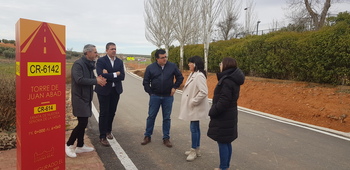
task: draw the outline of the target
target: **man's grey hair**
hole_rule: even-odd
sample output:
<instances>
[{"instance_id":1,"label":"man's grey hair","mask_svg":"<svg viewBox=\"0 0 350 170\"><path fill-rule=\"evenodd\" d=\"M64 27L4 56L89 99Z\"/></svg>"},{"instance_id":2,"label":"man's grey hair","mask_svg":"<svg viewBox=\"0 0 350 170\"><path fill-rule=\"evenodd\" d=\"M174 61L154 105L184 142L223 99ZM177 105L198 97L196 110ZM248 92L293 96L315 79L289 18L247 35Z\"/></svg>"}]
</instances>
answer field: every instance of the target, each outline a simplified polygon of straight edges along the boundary
<instances>
[{"instance_id":1,"label":"man's grey hair","mask_svg":"<svg viewBox=\"0 0 350 170\"><path fill-rule=\"evenodd\" d=\"M93 48L96 48L96 46L91 44L88 44L84 46L83 53L85 55L88 53L86 52L93 51Z\"/></svg>"}]
</instances>

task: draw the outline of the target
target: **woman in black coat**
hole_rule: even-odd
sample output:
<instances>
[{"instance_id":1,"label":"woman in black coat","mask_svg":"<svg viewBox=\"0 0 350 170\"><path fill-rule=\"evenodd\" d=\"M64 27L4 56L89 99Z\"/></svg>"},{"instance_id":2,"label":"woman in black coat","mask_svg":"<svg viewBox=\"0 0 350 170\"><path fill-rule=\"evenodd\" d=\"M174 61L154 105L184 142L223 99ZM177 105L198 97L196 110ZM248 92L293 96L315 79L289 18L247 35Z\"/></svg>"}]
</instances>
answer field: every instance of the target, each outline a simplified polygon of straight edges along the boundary
<instances>
[{"instance_id":1,"label":"woman in black coat","mask_svg":"<svg viewBox=\"0 0 350 170\"><path fill-rule=\"evenodd\" d=\"M230 163L232 152L232 147L231 142L237 138L237 128L238 116L237 101L239 97L240 87L244 82L245 78L243 73L237 66L236 60L232 58L226 57L220 64L220 73L217 73L218 83L214 91L213 103L209 112L210 120L207 136L216 141L217 141L219 147L220 165L220 169L225 170L230 167Z\"/></svg>"}]
</instances>

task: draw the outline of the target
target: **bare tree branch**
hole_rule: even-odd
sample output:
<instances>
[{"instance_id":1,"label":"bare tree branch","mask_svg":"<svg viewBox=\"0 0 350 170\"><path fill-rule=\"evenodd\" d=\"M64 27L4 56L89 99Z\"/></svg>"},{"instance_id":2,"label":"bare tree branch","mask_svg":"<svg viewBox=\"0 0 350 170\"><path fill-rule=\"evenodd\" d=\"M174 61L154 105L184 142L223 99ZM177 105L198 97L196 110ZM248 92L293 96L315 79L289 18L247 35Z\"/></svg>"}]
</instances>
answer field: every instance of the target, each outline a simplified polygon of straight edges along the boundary
<instances>
[{"instance_id":1,"label":"bare tree branch","mask_svg":"<svg viewBox=\"0 0 350 170\"><path fill-rule=\"evenodd\" d=\"M237 30L238 24L236 23L239 17L239 14L241 10L242 2L241 0L225 0L224 3L224 7L222 13L222 19L217 25L221 39L226 40L228 40L234 37L234 31Z\"/></svg>"},{"instance_id":2,"label":"bare tree branch","mask_svg":"<svg viewBox=\"0 0 350 170\"><path fill-rule=\"evenodd\" d=\"M199 24L200 22L198 21L199 15L199 9L197 3L198 5L199 0L176 0L173 7L176 12L174 14L174 20L176 24L174 28L174 35L176 39L180 44L180 69L183 70L183 63L184 45L192 40L192 37L195 36L199 29Z\"/></svg>"},{"instance_id":3,"label":"bare tree branch","mask_svg":"<svg viewBox=\"0 0 350 170\"><path fill-rule=\"evenodd\" d=\"M287 16L293 20L294 21L294 25L299 25L307 28L308 26L304 24L306 24L310 22L310 25L312 25L312 29L317 30L321 28L325 25L326 18L328 14L328 12L331 6L335 3L341 2L344 0L287 0L287 4L288 2L290 9L291 7L292 15Z\"/></svg>"},{"instance_id":4,"label":"bare tree branch","mask_svg":"<svg viewBox=\"0 0 350 170\"><path fill-rule=\"evenodd\" d=\"M204 54L205 70L209 69L208 68L208 55L210 39L214 24L220 13L222 8L223 2L223 0L201 0L201 8L202 26L201 26L203 29L203 38L202 38L204 46Z\"/></svg>"},{"instance_id":5,"label":"bare tree branch","mask_svg":"<svg viewBox=\"0 0 350 170\"><path fill-rule=\"evenodd\" d=\"M161 33L161 21L157 14L158 10L156 10L154 9L157 4L153 3L155 2L151 0L145 0L144 3L145 12L144 16L145 26L145 36L147 40L159 48L163 45L163 41Z\"/></svg>"},{"instance_id":6,"label":"bare tree branch","mask_svg":"<svg viewBox=\"0 0 350 170\"><path fill-rule=\"evenodd\" d=\"M159 47L160 44L165 46L165 49L168 54L168 52L169 48L174 40L175 39L173 33L174 22L173 20L174 10L172 7L175 0L145 0L144 2L145 14L146 36L147 40L149 41L158 47Z\"/></svg>"},{"instance_id":7,"label":"bare tree branch","mask_svg":"<svg viewBox=\"0 0 350 170\"><path fill-rule=\"evenodd\" d=\"M163 43L165 47L165 49L168 55L169 48L175 39L173 32L174 30L174 23L175 25L174 18L175 10L173 7L176 0L155 0L160 2L160 7L156 10L160 11L161 23L161 30L163 38Z\"/></svg>"}]
</instances>

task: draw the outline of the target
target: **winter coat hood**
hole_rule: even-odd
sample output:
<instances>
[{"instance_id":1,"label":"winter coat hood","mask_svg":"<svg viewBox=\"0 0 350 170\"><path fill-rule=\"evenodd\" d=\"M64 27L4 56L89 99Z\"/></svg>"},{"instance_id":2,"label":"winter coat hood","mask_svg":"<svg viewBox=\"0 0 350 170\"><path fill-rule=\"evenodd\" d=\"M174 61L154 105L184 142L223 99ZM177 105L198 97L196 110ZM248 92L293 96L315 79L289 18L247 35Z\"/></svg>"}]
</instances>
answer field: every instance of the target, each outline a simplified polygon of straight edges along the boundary
<instances>
[{"instance_id":1,"label":"winter coat hood","mask_svg":"<svg viewBox=\"0 0 350 170\"><path fill-rule=\"evenodd\" d=\"M227 78L233 81L238 85L240 85L244 84L245 78L245 77L242 71L238 68L233 68L226 70L220 73L217 73L217 77L219 82L218 81L218 85L221 85L222 81L226 78Z\"/></svg>"}]
</instances>

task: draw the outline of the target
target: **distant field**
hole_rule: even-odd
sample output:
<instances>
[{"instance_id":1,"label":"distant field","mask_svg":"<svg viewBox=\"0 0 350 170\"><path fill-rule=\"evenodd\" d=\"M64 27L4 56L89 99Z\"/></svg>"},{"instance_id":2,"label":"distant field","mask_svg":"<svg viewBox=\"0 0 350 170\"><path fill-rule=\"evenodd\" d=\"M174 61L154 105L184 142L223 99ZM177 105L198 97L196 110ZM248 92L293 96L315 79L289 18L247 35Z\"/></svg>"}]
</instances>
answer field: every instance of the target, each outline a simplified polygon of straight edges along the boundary
<instances>
[{"instance_id":1,"label":"distant field","mask_svg":"<svg viewBox=\"0 0 350 170\"><path fill-rule=\"evenodd\" d=\"M8 60L10 59L1 59L0 57L0 74L1 76L10 77L8 78L12 77L15 78L15 61L14 59Z\"/></svg>"},{"instance_id":2,"label":"distant field","mask_svg":"<svg viewBox=\"0 0 350 170\"><path fill-rule=\"evenodd\" d=\"M15 78L16 70L15 64L15 60L13 59L4 59L0 57L0 76L3 78ZM66 65L66 74L70 74L70 72L73 62L67 62Z\"/></svg>"},{"instance_id":3,"label":"distant field","mask_svg":"<svg viewBox=\"0 0 350 170\"><path fill-rule=\"evenodd\" d=\"M0 43L0 46L7 47L15 48L15 45L13 44L8 44Z\"/></svg>"},{"instance_id":4,"label":"distant field","mask_svg":"<svg viewBox=\"0 0 350 170\"><path fill-rule=\"evenodd\" d=\"M136 64L140 66L140 67L145 66L146 66L152 63L151 58L137 57L136 56L134 61L130 60L130 61L125 60L122 62L126 63L130 63L134 65Z\"/></svg>"},{"instance_id":5,"label":"distant field","mask_svg":"<svg viewBox=\"0 0 350 170\"><path fill-rule=\"evenodd\" d=\"M15 63L15 59L6 59L2 57L0 57L0 74L1 76L5 76L11 78L15 78L15 68L16 70ZM150 64L151 64L151 62L150 58L146 58L146 61L128 61L124 60L123 62L128 63L132 63L140 66L141 67L145 67ZM79 58L74 58L76 59L67 60L66 63L66 75L69 76L70 74L71 68L75 60Z\"/></svg>"}]
</instances>

